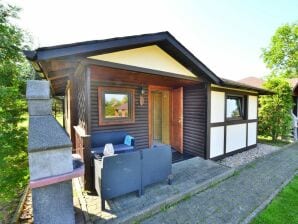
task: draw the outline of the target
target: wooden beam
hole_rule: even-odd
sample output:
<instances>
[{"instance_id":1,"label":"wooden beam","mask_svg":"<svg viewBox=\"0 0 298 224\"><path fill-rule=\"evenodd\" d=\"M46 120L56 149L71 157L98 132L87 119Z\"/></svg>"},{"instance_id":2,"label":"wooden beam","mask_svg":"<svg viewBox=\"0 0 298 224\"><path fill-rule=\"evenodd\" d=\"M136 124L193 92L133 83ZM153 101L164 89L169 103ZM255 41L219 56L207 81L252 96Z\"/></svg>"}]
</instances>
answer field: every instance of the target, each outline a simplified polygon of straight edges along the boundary
<instances>
[{"instance_id":1,"label":"wooden beam","mask_svg":"<svg viewBox=\"0 0 298 224\"><path fill-rule=\"evenodd\" d=\"M69 76L69 75L74 73L74 69L72 68L66 68L68 69L63 69L55 71L49 72L48 75L48 79L50 80L54 80L62 78Z\"/></svg>"},{"instance_id":2,"label":"wooden beam","mask_svg":"<svg viewBox=\"0 0 298 224\"><path fill-rule=\"evenodd\" d=\"M196 80L191 80L175 78L163 76L144 73L138 72L129 71L118 69L99 66L94 65L90 65L91 76L91 80L107 81L123 83L136 83L142 85L160 85L172 87L176 87L190 85L194 85L200 83L200 81Z\"/></svg>"},{"instance_id":3,"label":"wooden beam","mask_svg":"<svg viewBox=\"0 0 298 224\"><path fill-rule=\"evenodd\" d=\"M93 59L88 58L84 60L84 63L92 65L97 65L99 66L111 68L118 69L135 72L146 74L151 74L168 77L175 78L183 79L187 80L196 81L203 81L201 78L188 76L174 73L162 71L151 69L129 65L122 64L94 59Z\"/></svg>"},{"instance_id":4,"label":"wooden beam","mask_svg":"<svg viewBox=\"0 0 298 224\"><path fill-rule=\"evenodd\" d=\"M44 66L45 66L48 73L57 71L71 68L75 69L78 63L78 60L70 60L64 59L66 60L58 60L44 61L42 62Z\"/></svg>"}]
</instances>

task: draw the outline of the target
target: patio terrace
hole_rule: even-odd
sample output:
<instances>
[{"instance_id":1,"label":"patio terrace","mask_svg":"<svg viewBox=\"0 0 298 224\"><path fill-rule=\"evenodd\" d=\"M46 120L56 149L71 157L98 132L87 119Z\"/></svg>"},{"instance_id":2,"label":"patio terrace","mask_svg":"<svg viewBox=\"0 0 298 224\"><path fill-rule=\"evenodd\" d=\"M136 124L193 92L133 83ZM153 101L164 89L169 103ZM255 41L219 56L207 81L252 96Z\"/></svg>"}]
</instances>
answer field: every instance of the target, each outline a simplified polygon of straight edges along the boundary
<instances>
[{"instance_id":1,"label":"patio terrace","mask_svg":"<svg viewBox=\"0 0 298 224\"><path fill-rule=\"evenodd\" d=\"M101 205L99 196L95 195L90 195L86 192L82 192L82 187L79 179L77 178L73 180L74 195L74 204L76 212L76 223L131 223L153 214L166 207L191 195L201 191L216 183L217 183L233 175L234 171L233 169L220 165L212 161L196 157L194 158L172 164L172 170L174 178L172 185L168 185L166 181L145 188L145 194L138 198L135 193L128 194L108 201L106 207L106 211L101 211Z\"/></svg>"}]
</instances>

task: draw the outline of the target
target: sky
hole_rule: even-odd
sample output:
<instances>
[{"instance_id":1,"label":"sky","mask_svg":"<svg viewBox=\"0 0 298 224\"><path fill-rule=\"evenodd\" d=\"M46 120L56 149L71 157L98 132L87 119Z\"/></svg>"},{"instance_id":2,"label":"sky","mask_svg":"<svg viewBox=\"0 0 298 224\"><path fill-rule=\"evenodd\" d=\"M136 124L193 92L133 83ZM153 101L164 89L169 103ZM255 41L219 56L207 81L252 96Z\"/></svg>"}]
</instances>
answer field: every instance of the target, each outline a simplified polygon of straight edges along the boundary
<instances>
[{"instance_id":1,"label":"sky","mask_svg":"<svg viewBox=\"0 0 298 224\"><path fill-rule=\"evenodd\" d=\"M269 73L261 59L262 49L268 46L271 38L277 28L286 23L298 22L298 0L214 0L150 0L146 1L138 0L110 0L106 1L98 0L41 0L9 0L9 4L14 4L22 8L17 24L32 35L35 47L49 46L91 40L95 40L164 31L168 31L218 76L236 80L249 76L261 77Z\"/></svg>"}]
</instances>

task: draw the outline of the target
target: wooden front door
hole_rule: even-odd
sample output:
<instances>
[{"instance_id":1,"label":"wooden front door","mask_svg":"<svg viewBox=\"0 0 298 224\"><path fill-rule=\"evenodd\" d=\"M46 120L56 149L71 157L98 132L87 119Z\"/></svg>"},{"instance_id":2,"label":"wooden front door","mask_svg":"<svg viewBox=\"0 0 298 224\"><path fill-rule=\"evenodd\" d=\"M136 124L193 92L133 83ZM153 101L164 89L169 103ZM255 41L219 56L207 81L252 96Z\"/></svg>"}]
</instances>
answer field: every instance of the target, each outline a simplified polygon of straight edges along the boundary
<instances>
[{"instance_id":1,"label":"wooden front door","mask_svg":"<svg viewBox=\"0 0 298 224\"><path fill-rule=\"evenodd\" d=\"M158 86L149 86L148 91L148 97L149 101L148 103L149 111L148 115L149 125L149 147L157 145L161 145L163 144L170 145L171 125L171 108L172 110L171 101L171 97L172 89L168 87Z\"/></svg>"},{"instance_id":2,"label":"wooden front door","mask_svg":"<svg viewBox=\"0 0 298 224\"><path fill-rule=\"evenodd\" d=\"M162 93L158 92L154 92L153 94L152 92L152 119L153 137L153 141L161 142L162 140Z\"/></svg>"},{"instance_id":3,"label":"wooden front door","mask_svg":"<svg viewBox=\"0 0 298 224\"><path fill-rule=\"evenodd\" d=\"M172 94L172 125L171 144L172 148L176 149L178 152L183 153L183 87L179 87L181 88L173 89Z\"/></svg>"}]
</instances>

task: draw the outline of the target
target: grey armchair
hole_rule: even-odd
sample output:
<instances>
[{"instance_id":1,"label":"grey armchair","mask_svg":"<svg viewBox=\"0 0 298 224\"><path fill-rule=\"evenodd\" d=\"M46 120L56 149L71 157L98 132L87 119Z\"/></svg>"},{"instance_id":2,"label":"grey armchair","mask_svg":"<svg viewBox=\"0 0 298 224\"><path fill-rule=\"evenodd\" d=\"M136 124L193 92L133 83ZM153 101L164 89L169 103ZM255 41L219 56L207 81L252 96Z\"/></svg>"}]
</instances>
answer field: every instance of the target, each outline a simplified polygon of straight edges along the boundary
<instances>
[{"instance_id":1,"label":"grey armchair","mask_svg":"<svg viewBox=\"0 0 298 224\"><path fill-rule=\"evenodd\" d=\"M97 159L94 160L95 176L95 188L97 192L101 197L102 210L105 210L105 200L110 199L128 193L136 191L140 197L141 193L141 160L140 151L125 153L111 156L103 157L101 161Z\"/></svg>"},{"instance_id":2,"label":"grey armchair","mask_svg":"<svg viewBox=\"0 0 298 224\"><path fill-rule=\"evenodd\" d=\"M169 185L172 183L172 155L171 150L169 147L163 146L162 147L158 147L149 149L146 149L142 150L142 194L144 194L144 188L149 185L166 180L167 180Z\"/></svg>"},{"instance_id":3,"label":"grey armchair","mask_svg":"<svg viewBox=\"0 0 298 224\"><path fill-rule=\"evenodd\" d=\"M110 156L103 156L102 159L94 159L95 188L98 194L101 198L101 204L102 210L105 210L105 200L111 199L121 195L136 191L139 197L144 191L144 187L162 181L168 180L168 184L171 184L172 180L172 155L170 147L158 147L151 149L147 149Z\"/></svg>"}]
</instances>

